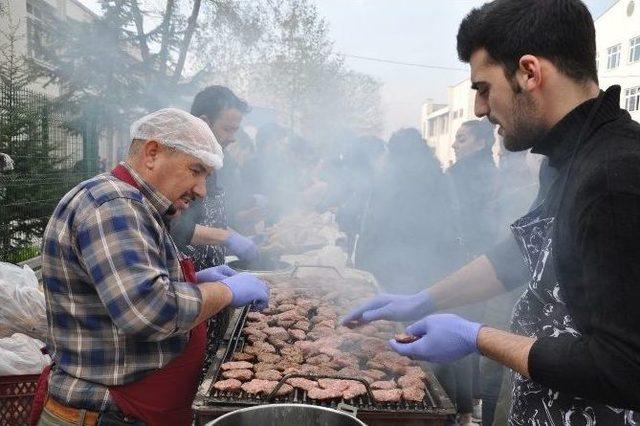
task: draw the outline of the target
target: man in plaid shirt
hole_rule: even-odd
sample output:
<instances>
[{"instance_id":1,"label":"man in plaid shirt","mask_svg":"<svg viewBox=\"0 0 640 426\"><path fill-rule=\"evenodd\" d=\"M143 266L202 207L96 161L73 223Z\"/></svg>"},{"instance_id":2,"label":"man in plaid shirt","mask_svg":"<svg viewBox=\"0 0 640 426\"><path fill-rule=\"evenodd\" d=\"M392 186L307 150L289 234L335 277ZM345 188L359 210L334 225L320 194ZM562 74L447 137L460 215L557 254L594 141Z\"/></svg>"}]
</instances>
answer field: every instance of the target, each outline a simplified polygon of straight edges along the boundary
<instances>
[{"instance_id":1,"label":"man in plaid shirt","mask_svg":"<svg viewBox=\"0 0 640 426\"><path fill-rule=\"evenodd\" d=\"M210 129L203 121L181 110L165 109L151 114L134 123L131 129L132 143L127 161L109 173L102 174L80 184L67 193L55 209L44 234L42 268L49 330L47 345L55 364L49 377L48 398L39 424L72 424L78 420L103 425L107 414L126 415L148 423L169 422L182 422L164 411L177 396L145 402L143 393L160 394L164 382L172 382L190 374L187 367L180 368L173 378L153 376L179 362L185 353L202 350L193 346L200 324L227 306L236 307L251 303L266 305L269 296L266 284L249 274L237 274L224 266L199 272L196 285L188 282L178 253L168 231L168 215L187 208L189 202L206 194L205 179L213 170L222 166L222 151ZM134 385L148 386L144 392L130 392ZM153 404L160 406L153 414L145 411ZM201 362L203 353L189 358ZM196 383L200 367L193 368ZM188 397L179 409L190 402Z\"/></svg>"}]
</instances>

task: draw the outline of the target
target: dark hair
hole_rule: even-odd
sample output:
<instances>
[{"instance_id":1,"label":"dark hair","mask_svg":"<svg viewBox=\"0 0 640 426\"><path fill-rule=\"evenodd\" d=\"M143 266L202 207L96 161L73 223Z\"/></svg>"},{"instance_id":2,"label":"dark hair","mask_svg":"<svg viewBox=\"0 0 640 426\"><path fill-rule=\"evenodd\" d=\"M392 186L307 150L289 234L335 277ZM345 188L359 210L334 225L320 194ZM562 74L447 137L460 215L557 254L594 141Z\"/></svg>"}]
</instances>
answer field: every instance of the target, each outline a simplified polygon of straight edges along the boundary
<instances>
[{"instance_id":1,"label":"dark hair","mask_svg":"<svg viewBox=\"0 0 640 426\"><path fill-rule=\"evenodd\" d=\"M264 149L271 146L274 143L278 143L284 141L288 134L287 130L283 127L275 123L268 123L261 126L257 131L255 138L255 145L258 150Z\"/></svg>"},{"instance_id":2,"label":"dark hair","mask_svg":"<svg viewBox=\"0 0 640 426\"><path fill-rule=\"evenodd\" d=\"M590 80L598 82L596 62L596 43L594 22L588 9L581 0L495 0L471 11L462 21L457 36L457 47L459 59L467 64L475 51L484 48L493 60L505 67L505 73L508 78L512 77L518 69L520 58L527 54L543 57L552 62L561 72L579 82Z\"/></svg>"},{"instance_id":3,"label":"dark hair","mask_svg":"<svg viewBox=\"0 0 640 426\"><path fill-rule=\"evenodd\" d=\"M418 130L414 128L404 128L394 132L390 137L388 144L388 150L391 158L403 158L420 157L429 150L427 144Z\"/></svg>"},{"instance_id":4,"label":"dark hair","mask_svg":"<svg viewBox=\"0 0 640 426\"><path fill-rule=\"evenodd\" d=\"M403 128L393 133L390 138L388 144L388 150L390 163L410 171L421 170L428 173L441 173L441 167L433 153L418 130L414 128Z\"/></svg>"},{"instance_id":5,"label":"dark hair","mask_svg":"<svg viewBox=\"0 0 640 426\"><path fill-rule=\"evenodd\" d=\"M463 122L460 126L468 129L474 137L488 145L495 141L494 128L492 124L486 119L480 120L471 120Z\"/></svg>"},{"instance_id":6,"label":"dark hair","mask_svg":"<svg viewBox=\"0 0 640 426\"><path fill-rule=\"evenodd\" d=\"M242 100L237 96L227 87L217 85L213 85L201 90L195 97L191 109L191 114L197 117L205 116L210 120L216 120L223 110L234 108L244 114L248 113L250 109L246 101Z\"/></svg>"}]
</instances>

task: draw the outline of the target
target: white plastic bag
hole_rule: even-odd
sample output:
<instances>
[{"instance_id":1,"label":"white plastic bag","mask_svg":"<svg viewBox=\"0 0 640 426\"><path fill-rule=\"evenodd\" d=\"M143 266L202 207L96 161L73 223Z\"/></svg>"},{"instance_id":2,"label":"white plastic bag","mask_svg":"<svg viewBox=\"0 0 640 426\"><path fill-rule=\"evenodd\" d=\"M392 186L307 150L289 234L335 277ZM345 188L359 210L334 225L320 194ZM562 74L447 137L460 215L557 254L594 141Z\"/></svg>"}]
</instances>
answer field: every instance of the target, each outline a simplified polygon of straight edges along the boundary
<instances>
[{"instance_id":1,"label":"white plastic bag","mask_svg":"<svg viewBox=\"0 0 640 426\"><path fill-rule=\"evenodd\" d=\"M51 363L50 356L42 354L41 348L45 346L43 342L32 338L23 334L16 333L10 337L0 339L0 376L32 374L39 374L45 366Z\"/></svg>"},{"instance_id":2,"label":"white plastic bag","mask_svg":"<svg viewBox=\"0 0 640 426\"><path fill-rule=\"evenodd\" d=\"M6 337L16 333L22 333L37 339L44 340L47 332L47 324L44 294L40 291L35 273L27 266L21 267L8 263L0 262L0 337Z\"/></svg>"}]
</instances>

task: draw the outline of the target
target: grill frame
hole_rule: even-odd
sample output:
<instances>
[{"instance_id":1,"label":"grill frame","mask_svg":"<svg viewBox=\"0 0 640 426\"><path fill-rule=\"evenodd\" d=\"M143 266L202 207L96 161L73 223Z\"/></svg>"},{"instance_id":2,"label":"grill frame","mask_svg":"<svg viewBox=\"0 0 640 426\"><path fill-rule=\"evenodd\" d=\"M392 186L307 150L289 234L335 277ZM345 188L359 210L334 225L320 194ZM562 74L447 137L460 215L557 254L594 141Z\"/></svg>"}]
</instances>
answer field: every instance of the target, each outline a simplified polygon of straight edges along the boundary
<instances>
[{"instance_id":1,"label":"grill frame","mask_svg":"<svg viewBox=\"0 0 640 426\"><path fill-rule=\"evenodd\" d=\"M442 425L455 414L455 408L431 371L421 362L417 363L427 375L426 381L425 400L421 403L400 402L396 403L380 403L372 400L368 383L359 378L332 376L336 378L363 381L369 394L347 402L342 400L319 401L308 399L305 392L296 388L292 394L282 397L271 397L285 380L290 377L303 377L315 379L320 377L300 374L284 376L277 387L268 395L252 396L243 391L239 393L223 392L213 389L213 385L221 375L221 364L230 360L233 354L241 349L245 343L242 333L249 307L234 310L224 337L199 389L194 400L193 407L196 419L196 425L201 425L224 414L239 409L269 403L300 403L336 409L342 404L352 404L357 410L357 417L372 426L377 423L387 425L401 424L405 426L418 425Z\"/></svg>"}]
</instances>

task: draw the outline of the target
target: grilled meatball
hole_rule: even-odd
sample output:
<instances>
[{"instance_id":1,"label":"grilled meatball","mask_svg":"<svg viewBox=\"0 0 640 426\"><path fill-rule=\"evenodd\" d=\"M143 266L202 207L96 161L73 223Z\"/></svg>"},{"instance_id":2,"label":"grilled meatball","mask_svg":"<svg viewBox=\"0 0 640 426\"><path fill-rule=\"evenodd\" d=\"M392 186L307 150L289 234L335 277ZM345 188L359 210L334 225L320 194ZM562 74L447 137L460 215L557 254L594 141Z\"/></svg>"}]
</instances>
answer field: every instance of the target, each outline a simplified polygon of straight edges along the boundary
<instances>
[{"instance_id":1,"label":"grilled meatball","mask_svg":"<svg viewBox=\"0 0 640 426\"><path fill-rule=\"evenodd\" d=\"M395 334L394 338L397 342L402 343L411 343L419 339L419 337L418 336L410 335L405 333Z\"/></svg>"},{"instance_id":2,"label":"grilled meatball","mask_svg":"<svg viewBox=\"0 0 640 426\"><path fill-rule=\"evenodd\" d=\"M232 358L233 361L245 361L247 362L255 360L256 356L252 354L248 354L244 352L238 352L233 355Z\"/></svg>"},{"instance_id":3,"label":"grilled meatball","mask_svg":"<svg viewBox=\"0 0 640 426\"><path fill-rule=\"evenodd\" d=\"M425 392L422 388L411 387L407 388L402 388L402 398L408 401L418 402L422 402L425 396Z\"/></svg>"},{"instance_id":4,"label":"grilled meatball","mask_svg":"<svg viewBox=\"0 0 640 426\"><path fill-rule=\"evenodd\" d=\"M372 393L375 400L379 402L397 402L401 400L402 394L402 390L398 389L392 389L388 390L372 390Z\"/></svg>"},{"instance_id":5,"label":"grilled meatball","mask_svg":"<svg viewBox=\"0 0 640 426\"><path fill-rule=\"evenodd\" d=\"M307 393L308 398L316 400L327 400L331 399L342 398L343 391L341 391L334 389L323 389L318 387L310 389Z\"/></svg>"},{"instance_id":6,"label":"grilled meatball","mask_svg":"<svg viewBox=\"0 0 640 426\"><path fill-rule=\"evenodd\" d=\"M253 372L248 369L235 369L231 370L223 371L222 376L227 379L236 379L245 382L250 380L253 376Z\"/></svg>"},{"instance_id":7,"label":"grilled meatball","mask_svg":"<svg viewBox=\"0 0 640 426\"><path fill-rule=\"evenodd\" d=\"M258 379L275 381L279 381L282 377L282 374L278 371L273 369L271 370L262 370L255 373L255 378Z\"/></svg>"},{"instance_id":8,"label":"grilled meatball","mask_svg":"<svg viewBox=\"0 0 640 426\"><path fill-rule=\"evenodd\" d=\"M236 362L231 362L223 363L220 368L224 371L228 370L241 369L250 369L254 366L250 363L245 361L240 361Z\"/></svg>"},{"instance_id":9,"label":"grilled meatball","mask_svg":"<svg viewBox=\"0 0 640 426\"><path fill-rule=\"evenodd\" d=\"M359 382L354 381L350 385L343 393L343 398L346 400L352 399L362 395L366 394L367 392L365 385Z\"/></svg>"},{"instance_id":10,"label":"grilled meatball","mask_svg":"<svg viewBox=\"0 0 640 426\"><path fill-rule=\"evenodd\" d=\"M379 381L375 382L370 385L371 389L380 390L387 390L394 389L396 388L396 384L394 380L390 380L388 381Z\"/></svg>"},{"instance_id":11,"label":"grilled meatball","mask_svg":"<svg viewBox=\"0 0 640 426\"><path fill-rule=\"evenodd\" d=\"M403 388L403 389L408 388L414 388L425 389L426 385L423 380L418 377L409 375L399 377L398 382L399 386Z\"/></svg>"},{"instance_id":12,"label":"grilled meatball","mask_svg":"<svg viewBox=\"0 0 640 426\"><path fill-rule=\"evenodd\" d=\"M236 392L240 391L242 383L236 379L225 379L227 380L222 380L215 382L213 386L216 390L223 391Z\"/></svg>"},{"instance_id":13,"label":"grilled meatball","mask_svg":"<svg viewBox=\"0 0 640 426\"><path fill-rule=\"evenodd\" d=\"M291 378L287 380L287 383L297 388L303 389L304 390L308 392L312 389L317 388L319 387L317 382L313 380L311 380L304 378L299 377L297 378Z\"/></svg>"}]
</instances>

